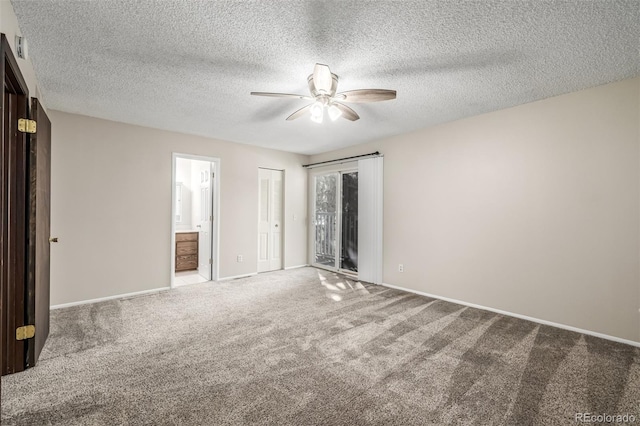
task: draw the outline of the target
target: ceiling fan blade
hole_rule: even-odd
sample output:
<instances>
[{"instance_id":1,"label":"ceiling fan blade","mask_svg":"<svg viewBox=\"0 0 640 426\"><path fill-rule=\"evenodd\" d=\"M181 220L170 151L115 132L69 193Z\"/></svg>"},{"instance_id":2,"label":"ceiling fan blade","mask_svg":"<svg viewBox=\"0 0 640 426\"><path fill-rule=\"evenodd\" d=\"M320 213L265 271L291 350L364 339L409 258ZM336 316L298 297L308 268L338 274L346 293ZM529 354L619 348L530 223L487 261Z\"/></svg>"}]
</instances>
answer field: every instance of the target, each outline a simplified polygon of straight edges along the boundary
<instances>
[{"instance_id":1,"label":"ceiling fan blade","mask_svg":"<svg viewBox=\"0 0 640 426\"><path fill-rule=\"evenodd\" d=\"M332 80L333 80L330 69L327 65L320 64L316 64L314 68L313 76L313 80L316 91L320 94L330 94L332 87Z\"/></svg>"},{"instance_id":2,"label":"ceiling fan blade","mask_svg":"<svg viewBox=\"0 0 640 426\"><path fill-rule=\"evenodd\" d=\"M333 102L332 106L333 105L335 105L342 113L342 117L351 121L355 121L359 119L360 118L359 116L354 110L347 106L338 102Z\"/></svg>"},{"instance_id":3,"label":"ceiling fan blade","mask_svg":"<svg viewBox=\"0 0 640 426\"><path fill-rule=\"evenodd\" d=\"M310 97L305 95L291 94L280 93L260 92L252 92L249 94L256 96L278 97L289 98L295 98L309 100L314 99Z\"/></svg>"},{"instance_id":4,"label":"ceiling fan blade","mask_svg":"<svg viewBox=\"0 0 640 426\"><path fill-rule=\"evenodd\" d=\"M391 100L396 98L396 90L376 89L361 89L359 90L354 90L338 93L335 97L345 102L361 103Z\"/></svg>"},{"instance_id":5,"label":"ceiling fan blade","mask_svg":"<svg viewBox=\"0 0 640 426\"><path fill-rule=\"evenodd\" d=\"M285 120L290 121L298 118L304 115L309 112L313 104L310 104L296 111L288 117Z\"/></svg>"}]
</instances>

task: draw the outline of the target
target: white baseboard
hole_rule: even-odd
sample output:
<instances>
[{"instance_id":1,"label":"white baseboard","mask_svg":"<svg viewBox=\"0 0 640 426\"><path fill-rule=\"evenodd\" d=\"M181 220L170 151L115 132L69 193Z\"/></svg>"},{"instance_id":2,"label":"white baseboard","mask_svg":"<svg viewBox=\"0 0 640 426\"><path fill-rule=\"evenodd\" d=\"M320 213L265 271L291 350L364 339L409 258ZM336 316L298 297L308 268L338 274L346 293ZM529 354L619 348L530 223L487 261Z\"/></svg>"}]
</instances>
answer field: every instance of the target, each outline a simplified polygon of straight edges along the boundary
<instances>
[{"instance_id":1,"label":"white baseboard","mask_svg":"<svg viewBox=\"0 0 640 426\"><path fill-rule=\"evenodd\" d=\"M115 295L111 296L74 302L67 303L49 306L51 310L57 309L80 305L96 303L116 299L123 299L147 294L160 292L170 290L170 287L162 287L164 288L159 288L128 293Z\"/></svg>"},{"instance_id":2,"label":"white baseboard","mask_svg":"<svg viewBox=\"0 0 640 426\"><path fill-rule=\"evenodd\" d=\"M633 346L640 347L640 342L625 339L575 327L523 315L467 302L459 300L410 289L389 284L383 283L383 286L408 292L441 300L466 306L496 313L521 319L541 324L555 327L583 334L601 338L608 340Z\"/></svg>"},{"instance_id":3,"label":"white baseboard","mask_svg":"<svg viewBox=\"0 0 640 426\"><path fill-rule=\"evenodd\" d=\"M303 264L301 265L285 267L284 270L288 270L301 268L309 266L308 264Z\"/></svg>"},{"instance_id":4,"label":"white baseboard","mask_svg":"<svg viewBox=\"0 0 640 426\"><path fill-rule=\"evenodd\" d=\"M234 276L224 277L217 280L218 282L222 281L226 281L236 279L249 277L253 276L258 275L258 272L253 272L255 273L243 274ZM302 268L308 266L310 266L306 264L301 265L291 266L283 268L283 270L289 270L293 269ZM269 272L277 272L275 271L266 271Z\"/></svg>"},{"instance_id":5,"label":"white baseboard","mask_svg":"<svg viewBox=\"0 0 640 426\"><path fill-rule=\"evenodd\" d=\"M218 282L231 280L236 279L249 277L254 276L258 274L257 272L252 272L254 273L244 274L220 278L216 281Z\"/></svg>"}]
</instances>

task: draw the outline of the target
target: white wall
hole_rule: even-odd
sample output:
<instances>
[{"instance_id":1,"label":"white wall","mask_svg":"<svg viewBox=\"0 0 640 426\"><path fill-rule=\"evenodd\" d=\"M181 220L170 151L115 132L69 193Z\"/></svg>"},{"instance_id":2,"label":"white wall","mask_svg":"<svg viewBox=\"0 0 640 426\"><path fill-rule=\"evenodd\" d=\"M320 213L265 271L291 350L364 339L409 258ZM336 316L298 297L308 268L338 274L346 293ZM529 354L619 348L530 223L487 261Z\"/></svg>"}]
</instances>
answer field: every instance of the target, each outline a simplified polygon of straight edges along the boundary
<instances>
[{"instance_id":1,"label":"white wall","mask_svg":"<svg viewBox=\"0 0 640 426\"><path fill-rule=\"evenodd\" d=\"M380 141L311 157L311 163L379 150L384 156L384 279L386 283L640 342L640 238L640 138L639 77L458 121ZM406 272L397 272L401 262Z\"/></svg>"},{"instance_id":2,"label":"white wall","mask_svg":"<svg viewBox=\"0 0 640 426\"><path fill-rule=\"evenodd\" d=\"M306 171L300 166L309 160L306 156L125 124L56 111L49 111L53 125L52 148L52 233L61 240L52 250L51 269L51 303L54 305L170 286L171 188L172 152L220 158L220 265L220 278L255 273L257 267L258 167L285 169L285 267L306 264ZM235 262L238 254L243 254L244 263Z\"/></svg>"}]
</instances>

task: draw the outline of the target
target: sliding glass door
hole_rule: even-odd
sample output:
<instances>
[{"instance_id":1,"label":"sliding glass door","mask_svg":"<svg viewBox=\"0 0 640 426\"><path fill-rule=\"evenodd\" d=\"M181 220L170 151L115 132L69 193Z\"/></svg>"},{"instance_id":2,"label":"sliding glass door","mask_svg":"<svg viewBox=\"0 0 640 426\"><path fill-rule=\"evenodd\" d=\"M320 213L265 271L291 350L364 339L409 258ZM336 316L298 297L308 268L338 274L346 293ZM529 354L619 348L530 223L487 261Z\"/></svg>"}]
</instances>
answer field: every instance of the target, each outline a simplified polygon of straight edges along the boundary
<instances>
[{"instance_id":1,"label":"sliding glass door","mask_svg":"<svg viewBox=\"0 0 640 426\"><path fill-rule=\"evenodd\" d=\"M319 266L335 268L336 258L336 227L337 223L336 219L338 200L338 173L333 173L315 177L315 216L314 220L315 228L315 254L314 263Z\"/></svg>"},{"instance_id":2,"label":"sliding glass door","mask_svg":"<svg viewBox=\"0 0 640 426\"><path fill-rule=\"evenodd\" d=\"M346 171L316 175L314 185L315 192L314 209L314 264L317 266L349 273L357 273L358 269L358 171Z\"/></svg>"},{"instance_id":3,"label":"sliding glass door","mask_svg":"<svg viewBox=\"0 0 640 426\"><path fill-rule=\"evenodd\" d=\"M341 244L340 269L354 272L358 272L358 172L341 173L341 201L340 205L341 221Z\"/></svg>"}]
</instances>

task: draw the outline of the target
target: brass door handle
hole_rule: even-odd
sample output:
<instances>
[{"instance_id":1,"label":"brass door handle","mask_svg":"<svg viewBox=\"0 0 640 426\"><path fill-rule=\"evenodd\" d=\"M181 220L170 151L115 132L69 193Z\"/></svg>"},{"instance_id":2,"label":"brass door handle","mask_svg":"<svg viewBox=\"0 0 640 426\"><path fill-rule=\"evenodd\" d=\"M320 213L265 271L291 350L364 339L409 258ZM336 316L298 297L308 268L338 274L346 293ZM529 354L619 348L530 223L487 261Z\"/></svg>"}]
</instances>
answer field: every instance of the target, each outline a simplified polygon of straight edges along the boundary
<instances>
[{"instance_id":1,"label":"brass door handle","mask_svg":"<svg viewBox=\"0 0 640 426\"><path fill-rule=\"evenodd\" d=\"M57 243L58 241L58 237L50 237L49 240L50 243Z\"/></svg>"}]
</instances>

